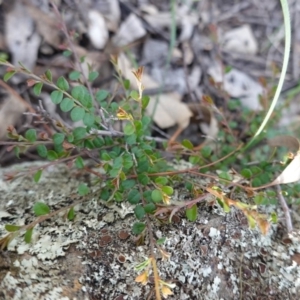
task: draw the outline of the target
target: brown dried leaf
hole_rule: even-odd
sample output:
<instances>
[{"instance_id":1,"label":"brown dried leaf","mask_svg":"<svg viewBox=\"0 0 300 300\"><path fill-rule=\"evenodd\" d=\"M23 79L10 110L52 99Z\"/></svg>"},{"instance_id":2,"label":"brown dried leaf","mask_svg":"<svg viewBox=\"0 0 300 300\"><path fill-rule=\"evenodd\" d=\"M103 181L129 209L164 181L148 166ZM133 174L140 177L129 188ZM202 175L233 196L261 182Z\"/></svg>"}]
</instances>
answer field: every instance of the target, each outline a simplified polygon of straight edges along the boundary
<instances>
[{"instance_id":1,"label":"brown dried leaf","mask_svg":"<svg viewBox=\"0 0 300 300\"><path fill-rule=\"evenodd\" d=\"M277 136L273 138L268 140L268 145L272 147L278 147L282 146L287 147L289 151L295 152L299 150L300 150L300 141L296 138L292 136L285 135L283 136Z\"/></svg>"},{"instance_id":2,"label":"brown dried leaf","mask_svg":"<svg viewBox=\"0 0 300 300\"><path fill-rule=\"evenodd\" d=\"M192 111L193 115L194 118L191 120L195 120L198 122L202 132L207 136L205 141L204 142L204 143L208 143L215 140L218 134L219 129L218 126L218 122L211 110L210 107L203 105L192 103L188 105L189 109Z\"/></svg>"},{"instance_id":3,"label":"brown dried leaf","mask_svg":"<svg viewBox=\"0 0 300 300\"><path fill-rule=\"evenodd\" d=\"M46 13L37 7L33 5L30 1L24 1L26 4L26 8L31 18L35 21L37 25L36 27L39 33L49 45L58 48L58 47L60 43L60 32L58 29L58 25L57 18L49 13Z\"/></svg>"},{"instance_id":4,"label":"brown dried leaf","mask_svg":"<svg viewBox=\"0 0 300 300\"><path fill-rule=\"evenodd\" d=\"M172 93L165 93L158 96L150 96L150 100L149 104L147 108L147 114L153 117L154 121L157 123L160 128L168 128L177 124L179 126L184 129L189 125L190 119L192 113L186 104L180 102L182 98L179 93L174 92ZM139 88L136 82L136 78L132 72L132 67L130 62L124 54L121 54L118 58L118 67L122 73L124 77L130 80L132 88L137 89ZM148 74L144 73L143 76L142 82L145 89L155 89L160 87L160 84L151 78Z\"/></svg>"},{"instance_id":5,"label":"brown dried leaf","mask_svg":"<svg viewBox=\"0 0 300 300\"><path fill-rule=\"evenodd\" d=\"M292 183L297 181L300 180L300 152L297 153L297 154L287 167L284 170L270 185L283 184Z\"/></svg>"},{"instance_id":6,"label":"brown dried leaf","mask_svg":"<svg viewBox=\"0 0 300 300\"><path fill-rule=\"evenodd\" d=\"M20 119L21 114L26 110L26 107L14 96L10 94L7 94L3 100L2 99L3 104L0 108L0 140L4 139L6 135L6 130L8 127L12 130L13 126L9 127L11 125L16 125L16 124ZM13 130L12 134L18 136L17 131Z\"/></svg>"}]
</instances>

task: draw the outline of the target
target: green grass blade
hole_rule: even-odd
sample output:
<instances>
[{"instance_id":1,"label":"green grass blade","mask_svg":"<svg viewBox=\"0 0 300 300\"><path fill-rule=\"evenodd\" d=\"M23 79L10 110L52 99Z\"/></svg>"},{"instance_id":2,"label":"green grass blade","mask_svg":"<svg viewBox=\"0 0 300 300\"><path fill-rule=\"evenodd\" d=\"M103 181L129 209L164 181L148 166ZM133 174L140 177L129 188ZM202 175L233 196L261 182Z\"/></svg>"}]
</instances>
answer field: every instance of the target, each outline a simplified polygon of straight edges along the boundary
<instances>
[{"instance_id":1,"label":"green grass blade","mask_svg":"<svg viewBox=\"0 0 300 300\"><path fill-rule=\"evenodd\" d=\"M285 32L285 49L284 53L283 64L279 81L275 94L270 107L261 125L253 137L243 150L246 150L263 130L270 118L274 110L279 98L283 85L287 70L288 63L290 54L291 42L291 25L289 9L287 0L280 0L281 3L284 20Z\"/></svg>"}]
</instances>

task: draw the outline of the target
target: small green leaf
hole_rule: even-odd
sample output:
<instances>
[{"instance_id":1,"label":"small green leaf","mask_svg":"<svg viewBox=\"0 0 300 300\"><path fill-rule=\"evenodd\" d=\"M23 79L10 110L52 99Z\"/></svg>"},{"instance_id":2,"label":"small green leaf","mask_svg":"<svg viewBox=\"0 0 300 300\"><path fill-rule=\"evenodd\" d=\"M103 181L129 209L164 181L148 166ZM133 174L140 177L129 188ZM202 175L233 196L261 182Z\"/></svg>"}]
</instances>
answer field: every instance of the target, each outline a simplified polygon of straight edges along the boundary
<instances>
[{"instance_id":1,"label":"small green leaf","mask_svg":"<svg viewBox=\"0 0 300 300\"><path fill-rule=\"evenodd\" d=\"M150 178L145 174L139 174L138 177L139 182L144 185L146 185L150 182Z\"/></svg>"},{"instance_id":2,"label":"small green leaf","mask_svg":"<svg viewBox=\"0 0 300 300\"><path fill-rule=\"evenodd\" d=\"M81 183L82 184L79 184L78 188L78 192L80 196L84 196L88 194L90 190L89 191L89 187L85 184Z\"/></svg>"},{"instance_id":3,"label":"small green leaf","mask_svg":"<svg viewBox=\"0 0 300 300\"><path fill-rule=\"evenodd\" d=\"M101 159L105 161L110 161L112 159L108 153L106 152L102 152L101 155Z\"/></svg>"},{"instance_id":4,"label":"small green leaf","mask_svg":"<svg viewBox=\"0 0 300 300\"><path fill-rule=\"evenodd\" d=\"M227 172L222 172L219 174L219 178L224 179L228 181L232 180L231 175Z\"/></svg>"},{"instance_id":5,"label":"small green leaf","mask_svg":"<svg viewBox=\"0 0 300 300\"><path fill-rule=\"evenodd\" d=\"M65 138L65 134L61 133L56 133L54 134L53 134L52 138L55 145L59 145L63 143Z\"/></svg>"},{"instance_id":6,"label":"small green leaf","mask_svg":"<svg viewBox=\"0 0 300 300\"><path fill-rule=\"evenodd\" d=\"M131 135L135 132L135 128L133 124L129 122L129 123L126 124L124 128L124 131L125 135Z\"/></svg>"},{"instance_id":7,"label":"small green leaf","mask_svg":"<svg viewBox=\"0 0 300 300\"><path fill-rule=\"evenodd\" d=\"M248 221L248 224L251 229L254 229L256 227L257 223L256 221L251 215L247 214L246 216Z\"/></svg>"},{"instance_id":8,"label":"small green leaf","mask_svg":"<svg viewBox=\"0 0 300 300\"><path fill-rule=\"evenodd\" d=\"M122 180L121 187L125 189L129 189L133 188L136 184L136 181L133 179L128 179L123 181Z\"/></svg>"},{"instance_id":9,"label":"small green leaf","mask_svg":"<svg viewBox=\"0 0 300 300\"><path fill-rule=\"evenodd\" d=\"M7 63L8 62L8 58L10 58L7 56L9 55L3 52L0 52L0 62L3 63Z\"/></svg>"},{"instance_id":10,"label":"small green leaf","mask_svg":"<svg viewBox=\"0 0 300 300\"><path fill-rule=\"evenodd\" d=\"M26 243L30 243L31 241L33 230L33 228L26 230L24 237L24 239Z\"/></svg>"},{"instance_id":11,"label":"small green leaf","mask_svg":"<svg viewBox=\"0 0 300 300\"><path fill-rule=\"evenodd\" d=\"M64 98L60 104L60 108L63 112L67 112L71 110L74 106L75 105L73 100L69 98Z\"/></svg>"},{"instance_id":12,"label":"small green leaf","mask_svg":"<svg viewBox=\"0 0 300 300\"><path fill-rule=\"evenodd\" d=\"M139 205L136 205L136 207L134 209L135 216L140 220L141 219L145 216L145 208L144 210L143 206Z\"/></svg>"},{"instance_id":13,"label":"small green leaf","mask_svg":"<svg viewBox=\"0 0 300 300\"><path fill-rule=\"evenodd\" d=\"M85 114L85 110L81 107L76 106L76 107L72 109L71 114L72 115L70 115L73 122L75 122L79 121L83 119Z\"/></svg>"},{"instance_id":14,"label":"small green leaf","mask_svg":"<svg viewBox=\"0 0 300 300\"><path fill-rule=\"evenodd\" d=\"M66 51L63 51L63 56L68 57L72 55L72 51L68 50L64 50Z\"/></svg>"},{"instance_id":15,"label":"small green leaf","mask_svg":"<svg viewBox=\"0 0 300 300\"><path fill-rule=\"evenodd\" d=\"M181 144L186 148L190 150L191 150L195 147L193 145L189 140L185 139L186 140L183 140Z\"/></svg>"},{"instance_id":16,"label":"small green leaf","mask_svg":"<svg viewBox=\"0 0 300 300\"><path fill-rule=\"evenodd\" d=\"M75 81L76 81L80 78L81 74L79 71L72 71L69 75L69 79Z\"/></svg>"},{"instance_id":17,"label":"small green leaf","mask_svg":"<svg viewBox=\"0 0 300 300\"><path fill-rule=\"evenodd\" d=\"M161 188L162 192L163 192L169 196L171 196L173 193L173 188L169 186L164 186Z\"/></svg>"},{"instance_id":18,"label":"small green leaf","mask_svg":"<svg viewBox=\"0 0 300 300\"><path fill-rule=\"evenodd\" d=\"M195 204L191 207L186 209L186 216L188 220L193 222L196 221L197 217L197 205Z\"/></svg>"},{"instance_id":19,"label":"small green leaf","mask_svg":"<svg viewBox=\"0 0 300 300\"><path fill-rule=\"evenodd\" d=\"M61 90L66 91L69 89L69 84L66 79L62 76L60 76L57 81L57 85Z\"/></svg>"},{"instance_id":20,"label":"small green leaf","mask_svg":"<svg viewBox=\"0 0 300 300\"><path fill-rule=\"evenodd\" d=\"M45 72L45 76L51 83L52 81L52 74L50 70L49 69Z\"/></svg>"},{"instance_id":21,"label":"small green leaf","mask_svg":"<svg viewBox=\"0 0 300 300\"><path fill-rule=\"evenodd\" d=\"M84 168L84 162L82 158L82 156L81 158L80 156L76 158L75 163L76 167L80 169Z\"/></svg>"},{"instance_id":22,"label":"small green leaf","mask_svg":"<svg viewBox=\"0 0 300 300\"><path fill-rule=\"evenodd\" d=\"M268 191L266 191L267 196L270 197L276 197L276 192L272 190ZM289 193L285 195L283 190L282 193L284 196L288 196L290 194L292 193Z\"/></svg>"},{"instance_id":23,"label":"small green leaf","mask_svg":"<svg viewBox=\"0 0 300 300\"><path fill-rule=\"evenodd\" d=\"M134 125L135 127L137 132L141 132L142 128L142 122L140 120L136 120L134 121Z\"/></svg>"},{"instance_id":24,"label":"small green leaf","mask_svg":"<svg viewBox=\"0 0 300 300\"><path fill-rule=\"evenodd\" d=\"M187 181L186 183L185 181L185 186L188 191L191 192L193 189L194 185L192 183Z\"/></svg>"},{"instance_id":25,"label":"small green leaf","mask_svg":"<svg viewBox=\"0 0 300 300\"><path fill-rule=\"evenodd\" d=\"M235 121L230 121L228 124L231 129L234 129L238 127L238 123Z\"/></svg>"},{"instance_id":26,"label":"small green leaf","mask_svg":"<svg viewBox=\"0 0 300 300\"><path fill-rule=\"evenodd\" d=\"M163 245L165 243L166 239L166 237L162 237L164 238L161 238L156 241L157 245Z\"/></svg>"},{"instance_id":27,"label":"small green leaf","mask_svg":"<svg viewBox=\"0 0 300 300\"><path fill-rule=\"evenodd\" d=\"M53 150L49 150L47 153L47 159L51 161L53 161L57 159L58 159L58 157L57 153Z\"/></svg>"},{"instance_id":28,"label":"small green leaf","mask_svg":"<svg viewBox=\"0 0 300 300\"><path fill-rule=\"evenodd\" d=\"M150 97L148 95L144 95L142 98L142 108L145 109L146 109L150 101Z\"/></svg>"},{"instance_id":29,"label":"small green leaf","mask_svg":"<svg viewBox=\"0 0 300 300\"><path fill-rule=\"evenodd\" d=\"M50 97L52 101L54 104L58 104L62 101L63 97L63 92L56 90L52 92L51 91Z\"/></svg>"},{"instance_id":30,"label":"small green leaf","mask_svg":"<svg viewBox=\"0 0 300 300\"><path fill-rule=\"evenodd\" d=\"M132 230L133 234L137 235L141 234L144 230L146 226L144 223L138 222L134 224L132 228Z\"/></svg>"},{"instance_id":31,"label":"small green leaf","mask_svg":"<svg viewBox=\"0 0 300 300\"><path fill-rule=\"evenodd\" d=\"M114 168L109 171L109 175L114 178L115 178L119 177L121 170L121 169Z\"/></svg>"},{"instance_id":32,"label":"small green leaf","mask_svg":"<svg viewBox=\"0 0 300 300\"><path fill-rule=\"evenodd\" d=\"M135 189L134 189L130 191L128 195L128 199L127 199L129 203L134 204L135 204L139 203L141 199L141 195L139 191Z\"/></svg>"},{"instance_id":33,"label":"small green leaf","mask_svg":"<svg viewBox=\"0 0 300 300\"><path fill-rule=\"evenodd\" d=\"M156 205L153 203L149 203L145 205L144 208L146 213L150 214L154 213L155 209L156 209Z\"/></svg>"},{"instance_id":34,"label":"small green leaf","mask_svg":"<svg viewBox=\"0 0 300 300\"><path fill-rule=\"evenodd\" d=\"M80 62L83 63L85 62L86 56L81 56L80 58Z\"/></svg>"},{"instance_id":35,"label":"small green leaf","mask_svg":"<svg viewBox=\"0 0 300 300\"><path fill-rule=\"evenodd\" d=\"M229 213L230 211L230 206L224 201L222 200L224 199L217 198L217 201L219 204L223 209L225 213Z\"/></svg>"},{"instance_id":36,"label":"small green leaf","mask_svg":"<svg viewBox=\"0 0 300 300\"><path fill-rule=\"evenodd\" d=\"M152 191L151 196L152 200L157 203L157 202L161 202L163 198L163 195L161 191L156 189Z\"/></svg>"},{"instance_id":37,"label":"small green leaf","mask_svg":"<svg viewBox=\"0 0 300 300\"><path fill-rule=\"evenodd\" d=\"M75 142L74 141L74 136L72 133L67 136L67 141L71 143Z\"/></svg>"},{"instance_id":38,"label":"small green leaf","mask_svg":"<svg viewBox=\"0 0 300 300\"><path fill-rule=\"evenodd\" d=\"M89 113L85 113L83 120L83 123L87 126L91 126L93 125L95 121L95 117L94 114Z\"/></svg>"},{"instance_id":39,"label":"small green leaf","mask_svg":"<svg viewBox=\"0 0 300 300\"><path fill-rule=\"evenodd\" d=\"M94 149L95 148L93 143L90 139L86 139L85 141L84 139L84 143L83 147L87 148L88 149Z\"/></svg>"},{"instance_id":40,"label":"small green leaf","mask_svg":"<svg viewBox=\"0 0 300 300\"><path fill-rule=\"evenodd\" d=\"M125 90L129 90L130 86L130 81L128 79L124 79L126 80L123 80L123 85L125 89Z\"/></svg>"},{"instance_id":41,"label":"small green leaf","mask_svg":"<svg viewBox=\"0 0 300 300\"><path fill-rule=\"evenodd\" d=\"M270 199L273 199L271 198L265 197L265 194L262 192L259 193L254 197L254 201L256 205L269 205L273 203L270 203Z\"/></svg>"},{"instance_id":42,"label":"small green leaf","mask_svg":"<svg viewBox=\"0 0 300 300\"><path fill-rule=\"evenodd\" d=\"M81 85L79 85L72 88L71 95L77 100L81 101L83 100L86 93L87 93L87 89L83 86Z\"/></svg>"},{"instance_id":43,"label":"small green leaf","mask_svg":"<svg viewBox=\"0 0 300 300\"><path fill-rule=\"evenodd\" d=\"M226 64L225 69L224 71L226 75L228 73L232 70L232 66L228 65L227 66Z\"/></svg>"},{"instance_id":44,"label":"small green leaf","mask_svg":"<svg viewBox=\"0 0 300 300\"><path fill-rule=\"evenodd\" d=\"M268 200L267 206L268 205L273 205L277 206L278 204L278 199L276 198L271 198L269 199Z\"/></svg>"},{"instance_id":45,"label":"small green leaf","mask_svg":"<svg viewBox=\"0 0 300 300\"><path fill-rule=\"evenodd\" d=\"M252 173L250 169L246 168L242 170L241 173L242 176L247 179L251 178L253 174Z\"/></svg>"},{"instance_id":46,"label":"small green leaf","mask_svg":"<svg viewBox=\"0 0 300 300\"><path fill-rule=\"evenodd\" d=\"M139 99L139 92L135 90L134 90L130 92L130 97L135 100L138 101Z\"/></svg>"},{"instance_id":47,"label":"small green leaf","mask_svg":"<svg viewBox=\"0 0 300 300\"><path fill-rule=\"evenodd\" d=\"M38 170L34 175L34 177L33 177L35 182L37 182L35 183L39 182L40 179L42 174L42 170Z\"/></svg>"},{"instance_id":48,"label":"small green leaf","mask_svg":"<svg viewBox=\"0 0 300 300\"><path fill-rule=\"evenodd\" d=\"M9 71L8 73L7 71L3 78L4 81L6 82L16 74L16 71Z\"/></svg>"},{"instance_id":49,"label":"small green leaf","mask_svg":"<svg viewBox=\"0 0 300 300\"><path fill-rule=\"evenodd\" d=\"M82 139L86 136L87 132L86 133L86 128L82 127L76 127L73 131L73 137L75 141L81 140Z\"/></svg>"},{"instance_id":50,"label":"small green leaf","mask_svg":"<svg viewBox=\"0 0 300 300\"><path fill-rule=\"evenodd\" d=\"M148 159L142 158L143 159L138 159L138 173L144 172L148 172L149 170L149 163Z\"/></svg>"},{"instance_id":51,"label":"small green leaf","mask_svg":"<svg viewBox=\"0 0 300 300\"><path fill-rule=\"evenodd\" d=\"M190 156L189 158L189 162L194 165L199 163L200 161L200 157L198 156Z\"/></svg>"},{"instance_id":52,"label":"small green leaf","mask_svg":"<svg viewBox=\"0 0 300 300\"><path fill-rule=\"evenodd\" d=\"M136 144L137 136L134 134L130 134L132 135L125 135L125 140L128 145L132 145Z\"/></svg>"},{"instance_id":53,"label":"small green leaf","mask_svg":"<svg viewBox=\"0 0 300 300\"><path fill-rule=\"evenodd\" d=\"M13 149L16 156L16 157L20 159L20 149L17 145L16 147L13 148L15 149Z\"/></svg>"},{"instance_id":54,"label":"small green leaf","mask_svg":"<svg viewBox=\"0 0 300 300\"><path fill-rule=\"evenodd\" d=\"M31 142L35 142L37 138L37 134L35 129L30 129L26 131L25 136L26 139Z\"/></svg>"},{"instance_id":55,"label":"small green leaf","mask_svg":"<svg viewBox=\"0 0 300 300\"><path fill-rule=\"evenodd\" d=\"M260 179L258 178L254 178L252 181L252 186L254 187L258 187L262 185L262 183Z\"/></svg>"},{"instance_id":56,"label":"small green leaf","mask_svg":"<svg viewBox=\"0 0 300 300\"><path fill-rule=\"evenodd\" d=\"M230 99L227 103L227 108L230 110L235 110L239 109L241 105L240 101L239 101L236 99L232 100L234 99Z\"/></svg>"},{"instance_id":57,"label":"small green leaf","mask_svg":"<svg viewBox=\"0 0 300 300\"><path fill-rule=\"evenodd\" d=\"M111 108L112 113L113 112L117 112L119 108L119 104L113 101L114 102L111 102L110 106Z\"/></svg>"},{"instance_id":58,"label":"small green leaf","mask_svg":"<svg viewBox=\"0 0 300 300\"><path fill-rule=\"evenodd\" d=\"M39 96L41 92L43 85L43 83L42 82L38 82L38 83L34 85L33 91L36 96Z\"/></svg>"},{"instance_id":59,"label":"small green leaf","mask_svg":"<svg viewBox=\"0 0 300 300\"><path fill-rule=\"evenodd\" d=\"M112 157L115 157L113 162L113 166L114 168L118 168L118 169L123 167L123 157L121 156L116 157L116 155L112 150L110 153Z\"/></svg>"},{"instance_id":60,"label":"small green leaf","mask_svg":"<svg viewBox=\"0 0 300 300\"><path fill-rule=\"evenodd\" d=\"M67 217L69 221L73 221L75 217L75 214L74 207L71 207L69 211L68 210L68 214Z\"/></svg>"},{"instance_id":61,"label":"small green leaf","mask_svg":"<svg viewBox=\"0 0 300 300\"><path fill-rule=\"evenodd\" d=\"M99 72L95 71L93 71L89 73L88 77L88 81L92 82L93 81L99 76Z\"/></svg>"},{"instance_id":62,"label":"small green leaf","mask_svg":"<svg viewBox=\"0 0 300 300\"><path fill-rule=\"evenodd\" d=\"M45 145L40 145L42 144L36 146L38 147L36 148L39 156L43 158L46 158L47 156L48 151Z\"/></svg>"},{"instance_id":63,"label":"small green leaf","mask_svg":"<svg viewBox=\"0 0 300 300\"><path fill-rule=\"evenodd\" d=\"M272 212L271 215L271 219L272 223L277 224L278 222L278 214L277 216L276 212Z\"/></svg>"},{"instance_id":64,"label":"small green leaf","mask_svg":"<svg viewBox=\"0 0 300 300\"><path fill-rule=\"evenodd\" d=\"M255 175L262 173L264 171L262 169L256 166L252 166L251 165L250 170L254 176Z\"/></svg>"},{"instance_id":65,"label":"small green leaf","mask_svg":"<svg viewBox=\"0 0 300 300\"><path fill-rule=\"evenodd\" d=\"M93 106L93 100L90 94L86 93L85 93L84 97L81 101L82 105L87 108L91 109Z\"/></svg>"},{"instance_id":66,"label":"small green leaf","mask_svg":"<svg viewBox=\"0 0 300 300\"><path fill-rule=\"evenodd\" d=\"M162 185L166 185L168 182L168 178L166 177L159 176L161 177L157 177L155 180L155 183L162 186Z\"/></svg>"},{"instance_id":67,"label":"small green leaf","mask_svg":"<svg viewBox=\"0 0 300 300\"><path fill-rule=\"evenodd\" d=\"M126 153L123 157L124 159L123 164L123 168L128 170L129 169L134 165L133 159L132 159L131 155L127 154Z\"/></svg>"},{"instance_id":68,"label":"small green leaf","mask_svg":"<svg viewBox=\"0 0 300 300\"><path fill-rule=\"evenodd\" d=\"M206 146L205 146L200 150L202 151L200 151L203 157L205 158L209 158L211 156L212 150L210 147Z\"/></svg>"},{"instance_id":69,"label":"small green leaf","mask_svg":"<svg viewBox=\"0 0 300 300\"><path fill-rule=\"evenodd\" d=\"M33 210L36 216L40 216L49 214L50 210L49 206L46 204L42 202L36 202L33 207Z\"/></svg>"},{"instance_id":70,"label":"small green leaf","mask_svg":"<svg viewBox=\"0 0 300 300\"><path fill-rule=\"evenodd\" d=\"M143 192L143 197L147 203L151 203L153 202L151 196L152 191L151 190L147 190Z\"/></svg>"},{"instance_id":71,"label":"small green leaf","mask_svg":"<svg viewBox=\"0 0 300 300\"><path fill-rule=\"evenodd\" d=\"M146 129L149 125L151 122L151 118L148 116L143 116L141 121L142 121L143 128Z\"/></svg>"},{"instance_id":72,"label":"small green leaf","mask_svg":"<svg viewBox=\"0 0 300 300\"><path fill-rule=\"evenodd\" d=\"M6 223L5 228L8 232L15 232L19 230L20 228L21 230L21 226L7 224Z\"/></svg>"},{"instance_id":73,"label":"small green leaf","mask_svg":"<svg viewBox=\"0 0 300 300\"><path fill-rule=\"evenodd\" d=\"M59 159L60 158L63 156L61 155L65 155L61 152L64 152L64 149L62 144L54 144L54 150L57 154Z\"/></svg>"},{"instance_id":74,"label":"small green leaf","mask_svg":"<svg viewBox=\"0 0 300 300\"><path fill-rule=\"evenodd\" d=\"M93 139L93 143L95 147L95 148L99 148L103 146L104 145L104 141L102 137L95 137L97 138Z\"/></svg>"},{"instance_id":75,"label":"small green leaf","mask_svg":"<svg viewBox=\"0 0 300 300\"><path fill-rule=\"evenodd\" d=\"M103 189L100 193L100 199L104 200L105 201L106 201L110 198L111 194L109 190L105 189Z\"/></svg>"},{"instance_id":76,"label":"small green leaf","mask_svg":"<svg viewBox=\"0 0 300 300\"><path fill-rule=\"evenodd\" d=\"M260 205L262 204L265 198L262 192L258 193L254 198L254 200L255 204Z\"/></svg>"},{"instance_id":77,"label":"small green leaf","mask_svg":"<svg viewBox=\"0 0 300 300\"><path fill-rule=\"evenodd\" d=\"M104 90L99 90L98 93L97 91L95 96L97 101L100 102L104 100L108 97L109 93L108 91Z\"/></svg>"}]
</instances>

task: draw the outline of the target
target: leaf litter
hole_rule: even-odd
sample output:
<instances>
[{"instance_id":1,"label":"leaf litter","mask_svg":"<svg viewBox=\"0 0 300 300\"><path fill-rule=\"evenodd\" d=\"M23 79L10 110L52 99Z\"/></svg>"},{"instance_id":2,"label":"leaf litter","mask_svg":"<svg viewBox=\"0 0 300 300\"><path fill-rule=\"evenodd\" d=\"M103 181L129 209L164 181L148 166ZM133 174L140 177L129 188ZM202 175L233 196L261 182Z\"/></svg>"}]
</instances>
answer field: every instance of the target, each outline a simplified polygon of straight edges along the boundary
<instances>
[{"instance_id":1,"label":"leaf litter","mask_svg":"<svg viewBox=\"0 0 300 300\"><path fill-rule=\"evenodd\" d=\"M172 17L168 9L168 1L159 1L154 5L144 1L136 6L130 1L100 1L97 5L90 0L80 2L58 1L66 11L66 21L69 28L89 37L91 46L76 47L104 72L101 80L111 75L111 69L108 65L109 55L129 47L132 53L124 52L120 56L126 67L122 69L127 78L132 78L130 57L138 62L147 61L144 79L145 89L156 89L151 102L149 113L161 128L166 129L176 125L183 129L191 127L192 112L185 100L187 96L198 104L207 89L220 96L208 79L213 76L215 82L224 82L225 91L231 96L246 99L245 105L254 110L262 109L258 96L264 92L264 87L259 81L259 75L265 75L272 79L273 73L263 71L267 57L279 62L281 58L273 51L266 57L266 46L260 48L255 38L264 36L275 28L261 12L272 13L276 6L275 1L250 4L246 1L232 5L229 1L220 1L212 8L218 27L226 34L219 38L223 55L221 61L215 52L214 30L206 31L212 20L209 12L210 1L195 3L188 1L177 7L176 24L181 32L170 57L170 73L191 75L191 66L196 65L200 71L188 89L189 75L175 85L185 87L166 93L154 74L153 60L160 67L166 66L166 51L144 58L137 49L153 35L158 43L170 43L168 29L172 26ZM251 210L245 215L238 206L238 202L247 203L247 196L243 194L224 199L223 203L233 207L227 215L212 195L212 207L205 206L194 224L180 218L180 223L155 228L156 238L166 237L165 250L172 255L169 262L159 262L159 269L177 282L174 294L167 299L192 299L201 295L206 299L266 298L274 295L287 299L299 297L299 267L297 255L300 251L298 231L293 232L283 240L281 225L270 224L270 228L263 237L257 229L248 230ZM1 274L1 287L6 299L40 299L41 295L53 299L65 299L110 296L112 300L121 296L125 299L143 299L144 295L152 295L149 286L140 288L133 283L132 266L147 256L147 246L136 247L132 236L120 244L117 239L117 232L130 229L132 210L128 207L115 207L112 214L92 201L88 206L79 208L78 227L71 228L66 221L56 219L50 227L39 226L33 233L34 246L29 247L19 238L11 245L10 251L2 256L1 263L8 271ZM29 54L23 62L27 67L42 70L48 65L52 65L55 80L69 71L69 61L56 55L61 39L46 5L34 6L35 1L22 1L22 3L4 8L6 31L0 35L5 35L4 51L11 52L14 61L22 60L25 48ZM64 185L57 190L54 183L40 191L25 180L25 190L22 181L11 185L2 180L0 186L2 190L0 215L2 230L6 220L23 222L32 216L28 213L28 204L42 199L49 205L61 205L72 192L71 182L75 186L79 183L65 176L61 181ZM296 154L284 171L275 180L272 184L283 184L299 180L299 155ZM89 23L87 17L80 16L81 7L90 9L103 16L101 25ZM106 224L109 231L105 240L110 240L103 253L98 233ZM18 117L10 118L4 113L5 118L0 118L1 129L19 121ZM268 215L276 209L272 206L260 208L259 216ZM13 24L19 20L21 10L23 36ZM232 73L223 74L224 65L233 61ZM179 42L190 48L192 55L187 59ZM93 26L102 26L103 36L94 36ZM216 127L202 130L206 135L215 136ZM47 22L41 22L37 10L48 16ZM32 33L32 39L19 41L15 37L26 37L28 32ZM31 97L16 85L15 90L26 98ZM70 278L60 278L60 271L63 267ZM49 169L49 178L57 180L58 175ZM270 50L281 46L272 39ZM126 258L122 265L115 259L121 255ZM215 63L218 68L210 73L207 69ZM282 139L276 144L296 144ZM7 161L11 158L5 154L2 161ZM123 220L114 217L122 212ZM121 17L124 10L128 12L126 18ZM99 54L96 50L104 47L104 52ZM108 84L104 87L112 91L112 85ZM178 190L180 197L184 196L184 191ZM0 113L6 111L2 104ZM279 209L276 214L281 217L282 213ZM38 56L38 49L45 57ZM130 31L135 31L139 34L135 36ZM234 56L236 47L239 56ZM20 41L23 47L16 47ZM208 185L205 179L201 184ZM274 22L280 24L278 17ZM10 98L4 98L7 104ZM212 126L209 120L206 126ZM131 30L138 25L138 30ZM23 287L30 284L30 288Z\"/></svg>"}]
</instances>

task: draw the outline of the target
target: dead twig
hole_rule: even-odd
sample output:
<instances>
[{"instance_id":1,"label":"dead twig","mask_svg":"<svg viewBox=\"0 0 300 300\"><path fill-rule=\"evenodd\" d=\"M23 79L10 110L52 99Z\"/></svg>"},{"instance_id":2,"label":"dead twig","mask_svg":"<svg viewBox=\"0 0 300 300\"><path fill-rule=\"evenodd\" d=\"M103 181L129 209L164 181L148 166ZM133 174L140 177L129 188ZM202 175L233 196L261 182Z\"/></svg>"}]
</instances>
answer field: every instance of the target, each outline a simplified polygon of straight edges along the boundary
<instances>
[{"instance_id":1,"label":"dead twig","mask_svg":"<svg viewBox=\"0 0 300 300\"><path fill-rule=\"evenodd\" d=\"M289 233L293 231L293 228L292 221L289 208L286 202L284 196L283 198L282 191L280 185L276 185L277 193L278 197L280 201L281 206L283 210L285 218L285 221L288 234Z\"/></svg>"},{"instance_id":2,"label":"dead twig","mask_svg":"<svg viewBox=\"0 0 300 300\"><path fill-rule=\"evenodd\" d=\"M67 28L62 16L57 7L53 1L51 1L51 3L56 14L59 18L61 23L61 29L64 34L66 37L70 48L74 56L75 62L83 77L85 83L92 98L94 105L99 108L99 112L102 120L106 128L107 127L108 127L107 121L105 117L104 113L101 107L96 101L94 97L94 93L93 93L91 84L90 83L85 75L83 68L77 53L73 42Z\"/></svg>"}]
</instances>

